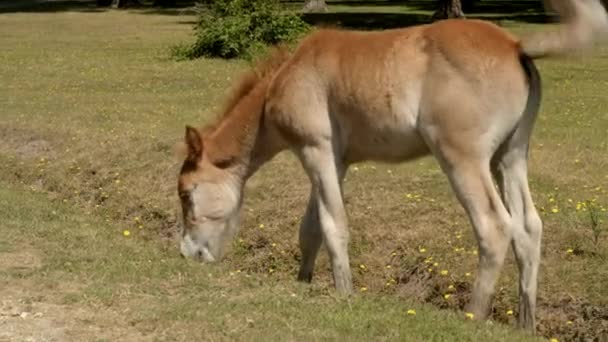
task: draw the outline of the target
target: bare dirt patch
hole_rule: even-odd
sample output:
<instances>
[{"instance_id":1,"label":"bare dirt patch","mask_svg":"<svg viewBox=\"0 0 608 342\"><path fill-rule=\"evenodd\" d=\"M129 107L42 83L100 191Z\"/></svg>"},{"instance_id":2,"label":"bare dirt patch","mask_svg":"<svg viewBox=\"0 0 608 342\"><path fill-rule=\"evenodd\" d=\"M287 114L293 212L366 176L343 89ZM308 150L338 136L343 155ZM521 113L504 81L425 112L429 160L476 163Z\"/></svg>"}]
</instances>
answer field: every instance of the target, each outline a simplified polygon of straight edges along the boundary
<instances>
[{"instance_id":1,"label":"bare dirt patch","mask_svg":"<svg viewBox=\"0 0 608 342\"><path fill-rule=\"evenodd\" d=\"M0 253L0 270L17 269L33 269L39 267L41 263L40 258L36 253L27 249L17 251L4 253Z\"/></svg>"},{"instance_id":2,"label":"bare dirt patch","mask_svg":"<svg viewBox=\"0 0 608 342\"><path fill-rule=\"evenodd\" d=\"M144 336L134 328L125 324L117 313L103 308L78 307L71 305L62 305L41 301L37 301L31 290L25 287L15 287L2 290L0 296L0 341L62 341L103 340L146 341L152 339Z\"/></svg>"},{"instance_id":3,"label":"bare dirt patch","mask_svg":"<svg viewBox=\"0 0 608 342\"><path fill-rule=\"evenodd\" d=\"M0 126L0 152L3 152L17 156L24 159L47 157L53 154L53 148L51 142L41 137L36 136L27 130Z\"/></svg>"}]
</instances>

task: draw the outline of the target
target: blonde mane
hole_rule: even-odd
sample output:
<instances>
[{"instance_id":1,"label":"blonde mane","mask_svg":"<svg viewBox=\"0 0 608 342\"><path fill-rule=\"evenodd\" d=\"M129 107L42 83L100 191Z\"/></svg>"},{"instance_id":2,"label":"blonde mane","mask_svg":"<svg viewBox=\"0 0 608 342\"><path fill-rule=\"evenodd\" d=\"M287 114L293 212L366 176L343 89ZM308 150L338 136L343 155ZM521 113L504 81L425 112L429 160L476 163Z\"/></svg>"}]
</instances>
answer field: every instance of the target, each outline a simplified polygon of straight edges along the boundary
<instances>
[{"instance_id":1,"label":"blonde mane","mask_svg":"<svg viewBox=\"0 0 608 342\"><path fill-rule=\"evenodd\" d=\"M242 74L237 81L233 83L232 88L224 101L224 104L220 113L219 117L210 124L206 125L202 132L208 132L214 130L223 119L227 118L239 102L251 92L260 82L269 78L289 59L291 55L287 47L283 46L275 46L266 57L255 62L252 67Z\"/></svg>"},{"instance_id":2,"label":"blonde mane","mask_svg":"<svg viewBox=\"0 0 608 342\"><path fill-rule=\"evenodd\" d=\"M226 97L223 104L222 109L216 119L197 129L203 137L211 135L226 120L234 115L234 110L238 104L254 90L258 84L269 79L291 56L287 47L283 46L277 46L272 48L269 54L264 58L257 61L234 82L229 93ZM183 159L187 154L187 147L185 142L179 142L174 147L174 155L179 159ZM257 108L250 108L253 111Z\"/></svg>"}]
</instances>

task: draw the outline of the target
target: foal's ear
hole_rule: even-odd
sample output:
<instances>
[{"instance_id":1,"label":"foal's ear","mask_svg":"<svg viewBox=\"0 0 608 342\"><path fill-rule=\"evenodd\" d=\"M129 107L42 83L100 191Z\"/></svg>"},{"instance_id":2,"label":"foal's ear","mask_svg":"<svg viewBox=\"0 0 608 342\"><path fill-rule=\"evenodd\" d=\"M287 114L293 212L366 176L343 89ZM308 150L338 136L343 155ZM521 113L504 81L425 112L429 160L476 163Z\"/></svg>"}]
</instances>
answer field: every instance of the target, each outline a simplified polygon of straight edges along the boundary
<instances>
[{"instance_id":1,"label":"foal's ear","mask_svg":"<svg viewBox=\"0 0 608 342\"><path fill-rule=\"evenodd\" d=\"M198 130L190 126L186 126L185 139L188 151L188 159L194 160L198 160L202 157L203 147L203 142L200 134Z\"/></svg>"}]
</instances>

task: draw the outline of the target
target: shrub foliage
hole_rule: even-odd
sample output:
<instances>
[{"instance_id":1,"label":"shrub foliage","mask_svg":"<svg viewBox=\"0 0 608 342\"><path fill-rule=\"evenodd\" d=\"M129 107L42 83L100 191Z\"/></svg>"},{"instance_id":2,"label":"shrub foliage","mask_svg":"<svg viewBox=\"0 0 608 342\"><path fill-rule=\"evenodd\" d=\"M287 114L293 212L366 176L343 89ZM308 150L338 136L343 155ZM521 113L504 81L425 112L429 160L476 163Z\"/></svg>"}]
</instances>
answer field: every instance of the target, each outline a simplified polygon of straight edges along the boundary
<instances>
[{"instance_id":1,"label":"shrub foliage","mask_svg":"<svg viewBox=\"0 0 608 342\"><path fill-rule=\"evenodd\" d=\"M173 51L178 57L191 59L203 56L210 57L235 58L249 55L264 46L284 42L290 42L309 30L309 25L305 22L295 13L283 9L278 0L215 0L205 4L198 4L198 19L195 29L196 40L192 45L180 46L175 47Z\"/></svg>"}]
</instances>

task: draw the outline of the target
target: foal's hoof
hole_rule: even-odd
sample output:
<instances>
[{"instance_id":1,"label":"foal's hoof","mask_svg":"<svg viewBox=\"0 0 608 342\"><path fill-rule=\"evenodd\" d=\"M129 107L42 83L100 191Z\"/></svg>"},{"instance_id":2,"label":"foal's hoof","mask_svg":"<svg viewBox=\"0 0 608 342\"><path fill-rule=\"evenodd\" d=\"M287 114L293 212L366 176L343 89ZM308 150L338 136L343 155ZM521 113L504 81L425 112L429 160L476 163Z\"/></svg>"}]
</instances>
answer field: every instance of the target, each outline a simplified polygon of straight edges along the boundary
<instances>
[{"instance_id":1,"label":"foal's hoof","mask_svg":"<svg viewBox=\"0 0 608 342\"><path fill-rule=\"evenodd\" d=\"M311 283L312 279L312 272L299 272L297 279L298 281L307 283Z\"/></svg>"}]
</instances>

